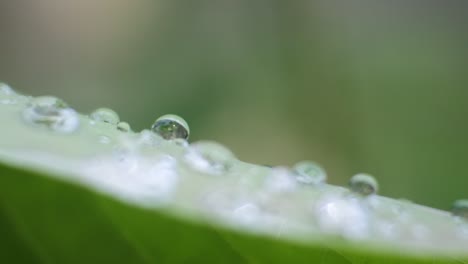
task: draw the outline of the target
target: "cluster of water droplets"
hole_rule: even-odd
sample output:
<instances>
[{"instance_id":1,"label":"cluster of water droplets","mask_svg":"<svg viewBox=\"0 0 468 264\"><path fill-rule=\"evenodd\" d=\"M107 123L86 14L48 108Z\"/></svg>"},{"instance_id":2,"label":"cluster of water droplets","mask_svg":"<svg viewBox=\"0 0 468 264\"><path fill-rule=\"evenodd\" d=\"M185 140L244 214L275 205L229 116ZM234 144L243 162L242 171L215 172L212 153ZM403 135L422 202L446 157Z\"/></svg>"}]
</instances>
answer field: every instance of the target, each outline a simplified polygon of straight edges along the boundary
<instances>
[{"instance_id":1,"label":"cluster of water droplets","mask_svg":"<svg viewBox=\"0 0 468 264\"><path fill-rule=\"evenodd\" d=\"M92 112L90 115L91 120L95 121L96 122L101 122L110 124L114 126L118 126L116 125L120 122L120 118L119 116L116 112L111 109L107 108L99 108Z\"/></svg>"},{"instance_id":2,"label":"cluster of water droplets","mask_svg":"<svg viewBox=\"0 0 468 264\"><path fill-rule=\"evenodd\" d=\"M31 99L28 103L26 107L23 111L23 119L27 122L31 124L46 127L53 131L63 133L71 133L76 131L80 125L79 115L63 101L55 97L49 96L42 96Z\"/></svg>"},{"instance_id":3,"label":"cluster of water droplets","mask_svg":"<svg viewBox=\"0 0 468 264\"><path fill-rule=\"evenodd\" d=\"M410 213L415 206L407 201L390 202L377 195L378 183L373 176L361 173L350 178L348 188L334 187L327 184L327 173L320 165L311 161L300 161L292 167L271 167L252 165L241 162L227 147L212 141L201 141L189 143L190 130L186 121L177 115L164 115L157 119L151 127L135 134L127 122L122 122L116 112L107 108L100 108L91 113L88 119L82 118L62 100L48 96L25 99L16 94L10 87L0 84L0 103L5 105L23 100L24 106L21 112L24 121L31 125L62 133L72 133L84 126L95 134L95 140L111 150L111 155L94 156L82 163L80 169L85 182L91 182L93 186L117 196L126 201L130 200L146 206L158 206L181 202L184 207L196 208L211 217L256 230L265 230L279 236L290 233L313 235L317 233L324 233L352 240L371 240L376 237L391 241L400 241L404 244L423 243L444 235L443 230L432 230L420 219ZM459 237L464 241L468 241L468 200L460 200L454 203L452 213ZM436 212L439 218L447 217L444 213Z\"/></svg>"}]
</instances>

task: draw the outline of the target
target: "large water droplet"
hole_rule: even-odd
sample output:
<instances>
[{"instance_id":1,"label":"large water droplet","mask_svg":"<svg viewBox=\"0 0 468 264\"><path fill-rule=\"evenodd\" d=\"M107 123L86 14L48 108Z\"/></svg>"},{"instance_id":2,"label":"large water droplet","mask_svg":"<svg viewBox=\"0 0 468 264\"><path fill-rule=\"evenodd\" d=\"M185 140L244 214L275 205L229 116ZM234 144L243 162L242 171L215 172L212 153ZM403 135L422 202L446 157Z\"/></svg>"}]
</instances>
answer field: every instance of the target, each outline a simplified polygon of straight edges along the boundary
<instances>
[{"instance_id":1,"label":"large water droplet","mask_svg":"<svg viewBox=\"0 0 468 264\"><path fill-rule=\"evenodd\" d=\"M190 131L189 132L189 127L186 121L182 118L178 116L174 115L164 115L156 120L151 129L162 137L167 140L175 139L177 138L188 139Z\"/></svg>"},{"instance_id":2,"label":"large water droplet","mask_svg":"<svg viewBox=\"0 0 468 264\"><path fill-rule=\"evenodd\" d=\"M463 200L458 200L454 202L452 209L452 213L453 215L464 219L468 221L468 199L461 199Z\"/></svg>"},{"instance_id":3,"label":"large water droplet","mask_svg":"<svg viewBox=\"0 0 468 264\"><path fill-rule=\"evenodd\" d=\"M113 125L117 125L119 123L120 119L117 113L114 111L110 109L106 108L100 108L91 113L90 118L93 120L108 123Z\"/></svg>"},{"instance_id":4,"label":"large water droplet","mask_svg":"<svg viewBox=\"0 0 468 264\"><path fill-rule=\"evenodd\" d=\"M123 132L130 132L131 130L130 125L126 122L119 122L117 125L117 129Z\"/></svg>"},{"instance_id":5,"label":"large water droplet","mask_svg":"<svg viewBox=\"0 0 468 264\"><path fill-rule=\"evenodd\" d=\"M236 159L231 151L225 147L215 142L209 141L200 141L195 143L191 144L185 156L187 163L196 169L207 173L216 174L221 174L227 171L233 164Z\"/></svg>"},{"instance_id":6,"label":"large water droplet","mask_svg":"<svg viewBox=\"0 0 468 264\"><path fill-rule=\"evenodd\" d=\"M293 168L294 172L297 174L296 178L299 182L307 184L317 184L324 183L326 180L327 176L325 170L315 163L310 161L304 161L297 163Z\"/></svg>"},{"instance_id":7,"label":"large water droplet","mask_svg":"<svg viewBox=\"0 0 468 264\"><path fill-rule=\"evenodd\" d=\"M378 184L374 177L370 175L362 173L361 174L357 174L352 177L349 182L350 189L354 192L362 195L366 196L377 193L378 189Z\"/></svg>"},{"instance_id":8,"label":"large water droplet","mask_svg":"<svg viewBox=\"0 0 468 264\"><path fill-rule=\"evenodd\" d=\"M42 125L47 127L57 132L66 133L75 132L79 125L79 116L73 109L69 108L67 104L61 100L57 98L49 96L43 96L32 99L24 110L23 115L24 120L31 124Z\"/></svg>"}]
</instances>

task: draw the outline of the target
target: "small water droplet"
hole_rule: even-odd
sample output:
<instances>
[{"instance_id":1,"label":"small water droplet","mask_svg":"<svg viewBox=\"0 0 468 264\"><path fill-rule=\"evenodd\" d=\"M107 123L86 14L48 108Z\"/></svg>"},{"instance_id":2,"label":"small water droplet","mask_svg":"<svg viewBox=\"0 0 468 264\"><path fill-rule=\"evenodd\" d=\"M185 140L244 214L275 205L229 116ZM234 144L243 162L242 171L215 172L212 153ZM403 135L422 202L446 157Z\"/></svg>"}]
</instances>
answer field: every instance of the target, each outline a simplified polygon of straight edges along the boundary
<instances>
[{"instance_id":1,"label":"small water droplet","mask_svg":"<svg viewBox=\"0 0 468 264\"><path fill-rule=\"evenodd\" d=\"M54 131L64 133L70 133L76 131L79 125L79 116L73 109L69 108L67 104L61 100L57 98L49 96L41 96L31 100L23 111L23 116L24 120L31 124L42 125L48 127Z\"/></svg>"},{"instance_id":2,"label":"small water droplet","mask_svg":"<svg viewBox=\"0 0 468 264\"><path fill-rule=\"evenodd\" d=\"M123 132L130 132L131 130L130 125L126 122L119 122L117 125L117 129Z\"/></svg>"},{"instance_id":3,"label":"small water droplet","mask_svg":"<svg viewBox=\"0 0 468 264\"><path fill-rule=\"evenodd\" d=\"M455 201L452 207L452 213L454 216L462 218L468 221L468 199L461 199L463 200L459 200Z\"/></svg>"},{"instance_id":4,"label":"small water droplet","mask_svg":"<svg viewBox=\"0 0 468 264\"><path fill-rule=\"evenodd\" d=\"M349 185L351 190L356 193L366 196L377 193L378 189L378 184L374 177L370 175L362 173L354 175L351 179L350 178Z\"/></svg>"},{"instance_id":5,"label":"small water droplet","mask_svg":"<svg viewBox=\"0 0 468 264\"><path fill-rule=\"evenodd\" d=\"M296 178L299 182L307 184L320 184L326 182L327 176L325 170L317 164L313 162L309 161L304 161L297 163L293 168L294 172L297 174Z\"/></svg>"},{"instance_id":6,"label":"small water droplet","mask_svg":"<svg viewBox=\"0 0 468 264\"><path fill-rule=\"evenodd\" d=\"M209 141L201 141L191 144L185 156L185 159L189 165L198 170L209 173L214 174L221 174L225 172L230 169L236 159L232 152L225 147L215 142Z\"/></svg>"},{"instance_id":7,"label":"small water droplet","mask_svg":"<svg viewBox=\"0 0 468 264\"><path fill-rule=\"evenodd\" d=\"M156 120L154 124L152 125L151 129L162 137L167 140L179 138L188 139L190 134L189 127L186 121L182 118L178 116L174 115L164 115Z\"/></svg>"},{"instance_id":8,"label":"small water droplet","mask_svg":"<svg viewBox=\"0 0 468 264\"><path fill-rule=\"evenodd\" d=\"M117 125L119 123L120 119L117 113L111 109L107 108L100 108L91 113L90 118L93 120L111 124L113 125Z\"/></svg>"}]
</instances>

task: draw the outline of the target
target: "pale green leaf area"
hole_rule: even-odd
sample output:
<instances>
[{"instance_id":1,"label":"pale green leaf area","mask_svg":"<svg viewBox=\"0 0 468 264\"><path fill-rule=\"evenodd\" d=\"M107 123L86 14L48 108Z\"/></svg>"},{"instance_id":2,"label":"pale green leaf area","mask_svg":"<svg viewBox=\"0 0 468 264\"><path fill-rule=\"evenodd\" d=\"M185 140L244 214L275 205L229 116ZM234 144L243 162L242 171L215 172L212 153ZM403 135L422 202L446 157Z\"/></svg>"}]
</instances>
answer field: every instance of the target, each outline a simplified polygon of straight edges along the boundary
<instances>
[{"instance_id":1,"label":"pale green leaf area","mask_svg":"<svg viewBox=\"0 0 468 264\"><path fill-rule=\"evenodd\" d=\"M187 143L183 140L166 140L149 129L139 133L119 131L115 124L77 114L78 125L73 131L61 132L51 125L55 119L34 123L25 118L25 110L31 107L32 98L0 91L0 238L0 263L350 263L468 263L468 226L465 220L452 216L451 213L372 194L365 196L353 193L347 188L320 183L308 184L297 181L293 172L284 168L271 168L238 161L231 152L219 144L211 142Z\"/></svg>"}]
</instances>

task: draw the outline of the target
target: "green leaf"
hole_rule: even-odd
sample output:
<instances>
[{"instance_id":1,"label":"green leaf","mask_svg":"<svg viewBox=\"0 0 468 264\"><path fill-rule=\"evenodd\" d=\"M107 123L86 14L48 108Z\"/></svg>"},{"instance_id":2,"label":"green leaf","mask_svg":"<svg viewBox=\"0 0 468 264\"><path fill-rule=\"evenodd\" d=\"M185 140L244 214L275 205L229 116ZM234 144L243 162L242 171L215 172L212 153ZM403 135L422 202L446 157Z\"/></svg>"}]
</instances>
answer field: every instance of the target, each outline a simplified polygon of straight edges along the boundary
<instances>
[{"instance_id":1,"label":"green leaf","mask_svg":"<svg viewBox=\"0 0 468 264\"><path fill-rule=\"evenodd\" d=\"M61 111L39 111L54 116L45 122L35 122L24 111L35 106L35 99L0 91L0 203L0 263L243 263L466 263L468 259L468 228L465 222L445 212L401 201L373 195L359 196L342 187L327 185L309 185L291 181L295 175L282 168L269 168L239 161L224 147L212 142L200 142L186 146L183 141L168 141L149 131L138 133L119 131L114 124L93 120L78 114L79 126L74 131L57 129Z\"/></svg>"}]
</instances>

